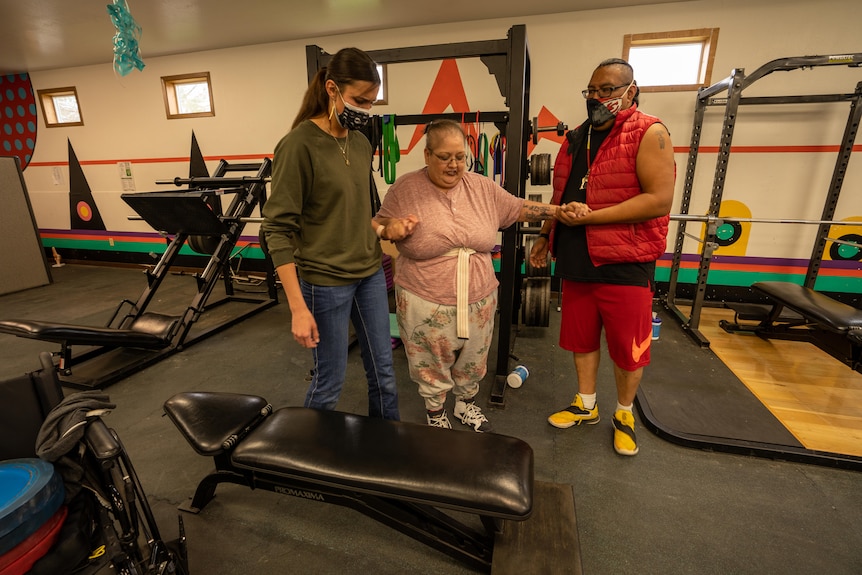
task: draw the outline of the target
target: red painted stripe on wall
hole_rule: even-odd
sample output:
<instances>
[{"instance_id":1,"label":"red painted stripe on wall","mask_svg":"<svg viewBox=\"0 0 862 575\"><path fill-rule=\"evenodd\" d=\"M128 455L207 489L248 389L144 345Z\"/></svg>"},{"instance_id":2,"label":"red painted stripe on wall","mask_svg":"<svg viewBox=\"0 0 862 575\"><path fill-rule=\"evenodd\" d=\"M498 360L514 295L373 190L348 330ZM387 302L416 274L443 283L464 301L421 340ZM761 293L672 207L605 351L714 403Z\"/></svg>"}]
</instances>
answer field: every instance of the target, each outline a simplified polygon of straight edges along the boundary
<instances>
[{"instance_id":1,"label":"red painted stripe on wall","mask_svg":"<svg viewBox=\"0 0 862 575\"><path fill-rule=\"evenodd\" d=\"M153 163L189 163L190 157L166 157L164 158L145 158L131 159L127 158L121 159L94 160L80 161L80 165L113 165L119 162L128 162L140 164ZM218 161L223 159L228 161L247 160L260 160L264 158L272 158L272 153L266 154L247 154L216 156L208 156L204 158L207 161ZM67 166L69 161L54 161L52 162L30 162L30 166L43 167Z\"/></svg>"},{"instance_id":2,"label":"red painted stripe on wall","mask_svg":"<svg viewBox=\"0 0 862 575\"><path fill-rule=\"evenodd\" d=\"M815 145L813 146L731 146L731 153L838 153L840 145ZM146 163L189 163L190 157L166 157L164 158L139 158L135 159L125 158L119 159L85 160L80 161L80 165L113 165L119 162ZM272 158L272 153L265 154L245 154L218 156L205 156L205 161L232 160L258 160L264 158ZM28 165L38 167L45 167L64 166L68 165L68 161L32 162ZM718 153L719 146L699 146L699 153ZM678 154L689 154L690 146L676 146L673 151ZM854 145L852 151L856 153L862 152L862 145Z\"/></svg>"},{"instance_id":3,"label":"red painted stripe on wall","mask_svg":"<svg viewBox=\"0 0 862 575\"><path fill-rule=\"evenodd\" d=\"M838 145L813 145L809 146L731 146L731 153L838 153L841 147ZM718 153L720 147L716 146L699 146L699 153ZM674 152L681 154L688 154L690 150L690 146L674 146ZM853 145L852 152L862 152L862 145Z\"/></svg>"}]
</instances>

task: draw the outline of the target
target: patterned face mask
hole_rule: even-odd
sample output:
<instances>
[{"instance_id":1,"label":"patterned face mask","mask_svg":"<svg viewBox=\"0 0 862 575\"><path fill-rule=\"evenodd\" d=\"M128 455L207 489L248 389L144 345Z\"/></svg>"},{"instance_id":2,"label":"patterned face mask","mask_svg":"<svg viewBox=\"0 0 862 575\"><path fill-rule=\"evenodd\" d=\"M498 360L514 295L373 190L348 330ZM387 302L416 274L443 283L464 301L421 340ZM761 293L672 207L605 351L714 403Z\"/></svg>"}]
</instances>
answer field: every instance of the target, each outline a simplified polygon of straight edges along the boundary
<instances>
[{"instance_id":1,"label":"patterned face mask","mask_svg":"<svg viewBox=\"0 0 862 575\"><path fill-rule=\"evenodd\" d=\"M346 102L341 94L340 90L338 90L339 96L342 100L344 107L343 111L337 115L338 123L344 128L351 130L359 130L367 124L371 116L370 111L364 109L350 104Z\"/></svg>"},{"instance_id":2,"label":"patterned face mask","mask_svg":"<svg viewBox=\"0 0 862 575\"><path fill-rule=\"evenodd\" d=\"M615 98L609 98L605 100L593 99L588 99L586 104L589 120L593 127L598 127L603 125L614 118L622 107L622 95ZM623 93L623 96L633 84L634 80L631 82Z\"/></svg>"}]
</instances>

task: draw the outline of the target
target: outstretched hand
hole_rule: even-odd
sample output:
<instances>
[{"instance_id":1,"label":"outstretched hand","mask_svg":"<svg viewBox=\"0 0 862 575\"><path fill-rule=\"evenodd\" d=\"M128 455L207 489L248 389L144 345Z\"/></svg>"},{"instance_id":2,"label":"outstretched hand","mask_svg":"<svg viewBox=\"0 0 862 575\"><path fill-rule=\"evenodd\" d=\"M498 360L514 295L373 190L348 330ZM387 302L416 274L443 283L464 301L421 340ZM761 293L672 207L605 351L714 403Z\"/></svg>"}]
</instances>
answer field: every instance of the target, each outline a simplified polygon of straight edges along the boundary
<instances>
[{"instance_id":1,"label":"outstretched hand","mask_svg":"<svg viewBox=\"0 0 862 575\"><path fill-rule=\"evenodd\" d=\"M545 238L541 238L533 243L529 256L530 265L536 268L544 268L547 264L547 256L549 249L549 241Z\"/></svg>"}]
</instances>

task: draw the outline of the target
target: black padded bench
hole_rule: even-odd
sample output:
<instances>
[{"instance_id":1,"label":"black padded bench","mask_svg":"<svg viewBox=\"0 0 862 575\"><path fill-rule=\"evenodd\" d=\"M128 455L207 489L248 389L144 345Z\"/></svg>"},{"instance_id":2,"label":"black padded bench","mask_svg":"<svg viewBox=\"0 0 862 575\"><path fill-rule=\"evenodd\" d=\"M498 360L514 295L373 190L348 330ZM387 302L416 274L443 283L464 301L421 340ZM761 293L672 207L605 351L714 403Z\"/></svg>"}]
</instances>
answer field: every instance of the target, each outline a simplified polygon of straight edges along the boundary
<instances>
[{"instance_id":1,"label":"black padded bench","mask_svg":"<svg viewBox=\"0 0 862 575\"><path fill-rule=\"evenodd\" d=\"M533 450L521 439L501 435L439 429L412 423L389 421L352 414L289 406L275 410L260 396L210 392L183 392L164 403L164 410L196 452L214 458L216 469L200 482L190 504L180 508L197 514L214 497L217 484L227 482L351 507L459 560L484 570L490 570L496 535L512 525L508 521L522 522L530 517L533 507ZM441 509L478 516L484 529L477 529L444 513Z\"/></svg>"},{"instance_id":2,"label":"black padded bench","mask_svg":"<svg viewBox=\"0 0 862 575\"><path fill-rule=\"evenodd\" d=\"M721 326L728 332L749 331L767 339L781 339L810 342L857 371L862 372L862 311L809 288L794 283L774 281L752 283L752 289L768 297L771 304L759 318L759 324L744 326L721 321ZM790 310L794 315L785 316L785 310Z\"/></svg>"},{"instance_id":3,"label":"black padded bench","mask_svg":"<svg viewBox=\"0 0 862 575\"><path fill-rule=\"evenodd\" d=\"M61 345L59 366L61 371L69 371L71 364L71 345L114 347L126 347L146 349L162 349L169 346L179 321L180 317L154 313L145 313L133 320L128 329L87 326L31 320L0 320L0 332L20 337L57 343Z\"/></svg>"}]
</instances>

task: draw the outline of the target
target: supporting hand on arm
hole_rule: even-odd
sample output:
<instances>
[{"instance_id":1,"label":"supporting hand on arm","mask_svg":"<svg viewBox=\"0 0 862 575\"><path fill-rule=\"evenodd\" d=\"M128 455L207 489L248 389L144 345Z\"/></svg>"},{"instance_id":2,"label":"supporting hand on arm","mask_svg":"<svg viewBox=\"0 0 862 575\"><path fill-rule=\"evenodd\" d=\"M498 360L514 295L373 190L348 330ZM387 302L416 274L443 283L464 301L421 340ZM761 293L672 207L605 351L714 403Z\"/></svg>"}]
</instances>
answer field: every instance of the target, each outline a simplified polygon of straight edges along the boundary
<instances>
[{"instance_id":1,"label":"supporting hand on arm","mask_svg":"<svg viewBox=\"0 0 862 575\"><path fill-rule=\"evenodd\" d=\"M418 217L413 214L410 214L404 218L373 218L370 223L380 238L392 241L397 241L402 240L414 232L415 227L419 222Z\"/></svg>"}]
</instances>

